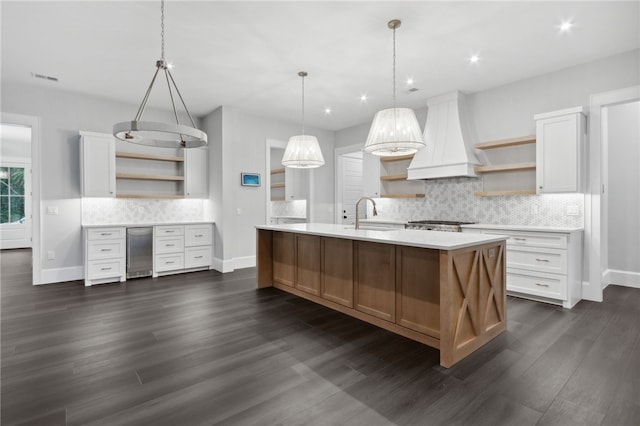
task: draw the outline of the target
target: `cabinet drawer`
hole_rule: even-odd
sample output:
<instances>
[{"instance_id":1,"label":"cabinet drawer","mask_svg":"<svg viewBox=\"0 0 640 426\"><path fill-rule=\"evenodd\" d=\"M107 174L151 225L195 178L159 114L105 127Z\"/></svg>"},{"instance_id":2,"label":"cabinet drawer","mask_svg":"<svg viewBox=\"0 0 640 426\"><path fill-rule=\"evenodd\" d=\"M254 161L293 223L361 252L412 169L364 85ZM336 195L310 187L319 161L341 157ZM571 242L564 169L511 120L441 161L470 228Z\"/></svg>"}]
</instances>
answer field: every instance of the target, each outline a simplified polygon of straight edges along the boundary
<instances>
[{"instance_id":1,"label":"cabinet drawer","mask_svg":"<svg viewBox=\"0 0 640 426\"><path fill-rule=\"evenodd\" d=\"M176 253L174 254L170 254L158 255L154 258L156 259L155 266L157 272L176 270L184 269L184 253Z\"/></svg>"},{"instance_id":2,"label":"cabinet drawer","mask_svg":"<svg viewBox=\"0 0 640 426\"><path fill-rule=\"evenodd\" d=\"M191 247L185 249L185 268L202 267L211 265L212 255L212 250L211 246L205 246L203 247Z\"/></svg>"},{"instance_id":3,"label":"cabinet drawer","mask_svg":"<svg viewBox=\"0 0 640 426\"><path fill-rule=\"evenodd\" d=\"M166 253L180 253L184 251L184 236L178 236L176 237L166 237L156 238L155 243L155 253L159 254Z\"/></svg>"},{"instance_id":4,"label":"cabinet drawer","mask_svg":"<svg viewBox=\"0 0 640 426\"><path fill-rule=\"evenodd\" d=\"M168 236L180 236L184 235L184 226L180 225L176 225L172 226L155 226L155 236L159 237Z\"/></svg>"},{"instance_id":5,"label":"cabinet drawer","mask_svg":"<svg viewBox=\"0 0 640 426\"><path fill-rule=\"evenodd\" d=\"M567 278L563 275L559 275L543 273L532 273L528 271L517 270L511 269L507 269L507 276L506 289L510 291L563 300L566 300L567 282Z\"/></svg>"},{"instance_id":6,"label":"cabinet drawer","mask_svg":"<svg viewBox=\"0 0 640 426\"><path fill-rule=\"evenodd\" d=\"M207 224L208 225L189 225L185 226L185 246L189 247L192 246L204 246L212 244L212 226Z\"/></svg>"},{"instance_id":7,"label":"cabinet drawer","mask_svg":"<svg viewBox=\"0 0 640 426\"><path fill-rule=\"evenodd\" d=\"M124 240L126 233L126 228L122 227L123 228L93 228L87 230L87 239L90 241L99 240L120 239Z\"/></svg>"},{"instance_id":8,"label":"cabinet drawer","mask_svg":"<svg viewBox=\"0 0 640 426\"><path fill-rule=\"evenodd\" d=\"M540 250L540 249L525 247L509 246L507 249L507 268L516 268L550 273L563 274L567 273L567 250L550 249Z\"/></svg>"},{"instance_id":9,"label":"cabinet drawer","mask_svg":"<svg viewBox=\"0 0 640 426\"><path fill-rule=\"evenodd\" d=\"M97 279L115 277L124 275L124 259L108 259L106 260L99 260L89 261L87 265L87 272L86 274L88 279Z\"/></svg>"},{"instance_id":10,"label":"cabinet drawer","mask_svg":"<svg viewBox=\"0 0 640 426\"><path fill-rule=\"evenodd\" d=\"M89 241L87 249L88 259L89 260L124 258L125 254L125 244L124 240L106 240L102 241L98 240L99 241Z\"/></svg>"},{"instance_id":11,"label":"cabinet drawer","mask_svg":"<svg viewBox=\"0 0 640 426\"><path fill-rule=\"evenodd\" d=\"M484 234L501 235L508 236L507 245L516 246L523 246L560 249L566 249L568 245L568 236L564 234L548 233L542 233L513 231L492 230L483 231Z\"/></svg>"}]
</instances>

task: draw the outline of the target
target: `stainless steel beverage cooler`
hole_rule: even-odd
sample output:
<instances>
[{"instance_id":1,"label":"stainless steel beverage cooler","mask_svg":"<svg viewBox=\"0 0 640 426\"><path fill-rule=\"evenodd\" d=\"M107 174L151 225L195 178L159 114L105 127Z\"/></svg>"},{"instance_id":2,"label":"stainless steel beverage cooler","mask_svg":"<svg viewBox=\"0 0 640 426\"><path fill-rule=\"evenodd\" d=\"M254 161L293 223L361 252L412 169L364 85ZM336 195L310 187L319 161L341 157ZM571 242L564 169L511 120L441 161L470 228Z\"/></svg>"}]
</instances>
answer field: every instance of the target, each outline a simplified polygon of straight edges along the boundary
<instances>
[{"instance_id":1,"label":"stainless steel beverage cooler","mask_svg":"<svg viewBox=\"0 0 640 426\"><path fill-rule=\"evenodd\" d=\"M143 277L152 275L153 261L153 227L135 227L133 228L127 228L127 279L132 278Z\"/></svg>"}]
</instances>

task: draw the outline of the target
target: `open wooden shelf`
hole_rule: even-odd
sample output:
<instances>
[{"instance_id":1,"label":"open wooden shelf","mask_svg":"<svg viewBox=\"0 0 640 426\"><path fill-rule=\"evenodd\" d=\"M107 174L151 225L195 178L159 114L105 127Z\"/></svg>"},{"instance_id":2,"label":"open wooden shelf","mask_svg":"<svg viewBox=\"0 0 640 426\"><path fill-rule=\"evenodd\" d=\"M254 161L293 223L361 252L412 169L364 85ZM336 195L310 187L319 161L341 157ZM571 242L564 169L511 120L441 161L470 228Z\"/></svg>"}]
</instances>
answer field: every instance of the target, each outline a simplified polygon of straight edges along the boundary
<instances>
[{"instance_id":1,"label":"open wooden shelf","mask_svg":"<svg viewBox=\"0 0 640 426\"><path fill-rule=\"evenodd\" d=\"M383 194L382 193L381 198L424 198L426 194Z\"/></svg>"},{"instance_id":2,"label":"open wooden shelf","mask_svg":"<svg viewBox=\"0 0 640 426\"><path fill-rule=\"evenodd\" d=\"M126 152L119 151L115 153L117 158L125 158L147 160L163 161L176 162L184 162L184 157L172 156L160 155L140 153Z\"/></svg>"},{"instance_id":3,"label":"open wooden shelf","mask_svg":"<svg viewBox=\"0 0 640 426\"><path fill-rule=\"evenodd\" d=\"M173 181L184 181L184 176L168 175L156 175L124 173L116 173L116 179L127 179L148 180L152 180Z\"/></svg>"},{"instance_id":4,"label":"open wooden shelf","mask_svg":"<svg viewBox=\"0 0 640 426\"><path fill-rule=\"evenodd\" d=\"M387 175L381 176L380 179L382 181L393 181L406 180L408 176L407 173L403 173L405 174Z\"/></svg>"},{"instance_id":5,"label":"open wooden shelf","mask_svg":"<svg viewBox=\"0 0 640 426\"><path fill-rule=\"evenodd\" d=\"M506 139L491 141L475 144L473 148L483 150L492 149L513 146L521 145L532 144L536 143L536 137L537 136L533 135L526 136Z\"/></svg>"},{"instance_id":6,"label":"open wooden shelf","mask_svg":"<svg viewBox=\"0 0 640 426\"><path fill-rule=\"evenodd\" d=\"M280 168L282 169L275 169L271 170L270 174L272 175L276 174L280 174L285 173L285 168Z\"/></svg>"},{"instance_id":7,"label":"open wooden shelf","mask_svg":"<svg viewBox=\"0 0 640 426\"><path fill-rule=\"evenodd\" d=\"M494 196L517 195L535 195L537 191L533 190L503 190L499 191L491 191L475 192L474 195L479 196Z\"/></svg>"},{"instance_id":8,"label":"open wooden shelf","mask_svg":"<svg viewBox=\"0 0 640 426\"><path fill-rule=\"evenodd\" d=\"M272 196L271 201L285 201L285 198L283 197L273 197Z\"/></svg>"},{"instance_id":9,"label":"open wooden shelf","mask_svg":"<svg viewBox=\"0 0 640 426\"><path fill-rule=\"evenodd\" d=\"M115 198L138 199L181 199L186 198L182 195L178 195L158 194L117 194Z\"/></svg>"},{"instance_id":10,"label":"open wooden shelf","mask_svg":"<svg viewBox=\"0 0 640 426\"><path fill-rule=\"evenodd\" d=\"M475 167L475 173L490 173L511 171L532 170L536 169L536 162L528 162L526 163L515 163L498 165L478 166Z\"/></svg>"},{"instance_id":11,"label":"open wooden shelf","mask_svg":"<svg viewBox=\"0 0 640 426\"><path fill-rule=\"evenodd\" d=\"M279 183L273 183L271 184L271 188L283 188L285 187L285 183L283 182Z\"/></svg>"},{"instance_id":12,"label":"open wooden shelf","mask_svg":"<svg viewBox=\"0 0 640 426\"><path fill-rule=\"evenodd\" d=\"M414 153L409 155L397 156L385 157L381 157L380 160L382 162L394 162L401 161L410 160L414 157Z\"/></svg>"}]
</instances>

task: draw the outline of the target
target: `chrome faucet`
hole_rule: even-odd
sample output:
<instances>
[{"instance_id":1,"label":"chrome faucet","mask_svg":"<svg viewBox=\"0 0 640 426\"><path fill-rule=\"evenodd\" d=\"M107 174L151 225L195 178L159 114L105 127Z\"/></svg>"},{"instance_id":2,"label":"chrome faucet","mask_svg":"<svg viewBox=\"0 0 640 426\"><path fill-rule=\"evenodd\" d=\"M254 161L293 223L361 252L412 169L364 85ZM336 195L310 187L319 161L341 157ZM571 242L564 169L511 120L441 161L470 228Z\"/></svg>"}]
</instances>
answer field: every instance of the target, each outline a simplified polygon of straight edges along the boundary
<instances>
[{"instance_id":1,"label":"chrome faucet","mask_svg":"<svg viewBox=\"0 0 640 426\"><path fill-rule=\"evenodd\" d=\"M377 216L376 204L374 200L372 198L368 197L361 197L356 203L356 209L355 216L356 214L355 223L355 229L359 229L359 205L361 201L366 200L370 200L373 204L373 216Z\"/></svg>"}]
</instances>

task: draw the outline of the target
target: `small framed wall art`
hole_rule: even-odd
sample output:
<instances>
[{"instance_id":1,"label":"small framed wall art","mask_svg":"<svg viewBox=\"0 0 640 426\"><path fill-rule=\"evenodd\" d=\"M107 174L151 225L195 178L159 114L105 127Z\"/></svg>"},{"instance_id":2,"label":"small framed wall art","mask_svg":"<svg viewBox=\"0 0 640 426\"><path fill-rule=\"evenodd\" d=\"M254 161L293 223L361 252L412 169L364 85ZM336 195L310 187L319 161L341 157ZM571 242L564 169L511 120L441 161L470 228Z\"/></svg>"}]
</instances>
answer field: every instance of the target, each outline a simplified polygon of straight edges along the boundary
<instances>
[{"instance_id":1,"label":"small framed wall art","mask_svg":"<svg viewBox=\"0 0 640 426\"><path fill-rule=\"evenodd\" d=\"M241 173L241 185L244 186L258 187L261 185L260 180L260 174L258 173Z\"/></svg>"}]
</instances>

